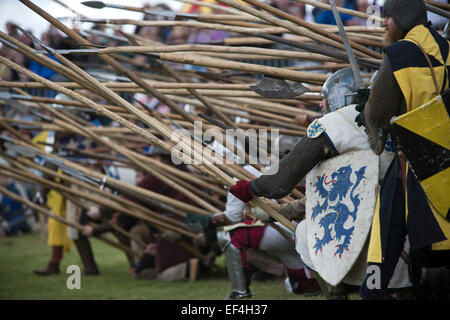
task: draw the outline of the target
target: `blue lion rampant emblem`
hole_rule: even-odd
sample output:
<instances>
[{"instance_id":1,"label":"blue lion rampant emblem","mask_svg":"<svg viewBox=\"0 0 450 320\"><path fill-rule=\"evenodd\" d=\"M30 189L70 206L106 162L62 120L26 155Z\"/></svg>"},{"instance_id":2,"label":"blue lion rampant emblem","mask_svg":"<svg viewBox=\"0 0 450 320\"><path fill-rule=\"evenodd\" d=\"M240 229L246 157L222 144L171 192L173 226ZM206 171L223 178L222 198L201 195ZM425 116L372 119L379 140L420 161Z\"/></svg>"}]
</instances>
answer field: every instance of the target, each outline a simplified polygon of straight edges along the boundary
<instances>
[{"instance_id":1,"label":"blue lion rampant emblem","mask_svg":"<svg viewBox=\"0 0 450 320\"><path fill-rule=\"evenodd\" d=\"M324 247L334 240L336 249L334 256L338 255L340 259L342 255L349 247L354 229L354 223L357 217L357 213L360 203L359 194L355 194L356 189L362 180L366 178L365 175L366 166L361 167L359 170L352 172L351 164L340 168L331 174L331 179L327 181L328 177L324 175L318 176L314 186L315 188L314 192L318 194L320 198L324 199L323 203L318 202L312 209L311 219L313 220L320 218L318 224L324 231L323 237L319 238L316 234L314 247L316 255L319 250L322 251ZM357 179L353 183L351 177L353 172ZM343 225L348 226L351 218L351 227L346 229ZM349 201L353 204L352 208L348 207Z\"/></svg>"},{"instance_id":2,"label":"blue lion rampant emblem","mask_svg":"<svg viewBox=\"0 0 450 320\"><path fill-rule=\"evenodd\" d=\"M307 131L307 137L310 138L317 138L325 129L323 125L317 120L319 119L316 119L308 126Z\"/></svg>"}]
</instances>

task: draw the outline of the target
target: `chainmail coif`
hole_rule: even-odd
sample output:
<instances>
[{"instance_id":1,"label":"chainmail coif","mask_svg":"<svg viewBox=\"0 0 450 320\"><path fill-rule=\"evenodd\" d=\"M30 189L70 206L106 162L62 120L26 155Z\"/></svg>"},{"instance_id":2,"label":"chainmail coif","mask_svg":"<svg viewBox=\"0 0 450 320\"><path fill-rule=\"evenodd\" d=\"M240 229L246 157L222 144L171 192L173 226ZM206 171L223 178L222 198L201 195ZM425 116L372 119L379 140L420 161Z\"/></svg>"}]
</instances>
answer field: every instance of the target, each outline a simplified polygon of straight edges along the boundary
<instances>
[{"instance_id":1,"label":"chainmail coif","mask_svg":"<svg viewBox=\"0 0 450 320\"><path fill-rule=\"evenodd\" d=\"M423 0L388 0L384 3L383 10L383 17L388 16L392 17L394 21L398 28L402 31L403 35L407 35L405 34L416 25L425 24L427 23L427 11Z\"/></svg>"}]
</instances>

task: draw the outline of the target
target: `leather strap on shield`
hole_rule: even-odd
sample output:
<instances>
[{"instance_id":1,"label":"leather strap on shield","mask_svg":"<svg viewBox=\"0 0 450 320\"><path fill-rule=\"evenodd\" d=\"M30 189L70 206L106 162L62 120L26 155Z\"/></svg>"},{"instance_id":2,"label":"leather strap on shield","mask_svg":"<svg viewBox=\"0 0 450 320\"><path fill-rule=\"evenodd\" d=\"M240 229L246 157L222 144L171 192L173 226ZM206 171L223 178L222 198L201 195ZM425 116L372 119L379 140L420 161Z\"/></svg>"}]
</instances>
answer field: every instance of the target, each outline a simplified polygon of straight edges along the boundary
<instances>
[{"instance_id":1,"label":"leather strap on shield","mask_svg":"<svg viewBox=\"0 0 450 320\"><path fill-rule=\"evenodd\" d=\"M428 55L420 44L415 41L414 42L419 48L423 54L428 64L429 68L430 69L433 81L436 91L436 96L439 95L440 92L436 77L434 70L434 69Z\"/></svg>"}]
</instances>

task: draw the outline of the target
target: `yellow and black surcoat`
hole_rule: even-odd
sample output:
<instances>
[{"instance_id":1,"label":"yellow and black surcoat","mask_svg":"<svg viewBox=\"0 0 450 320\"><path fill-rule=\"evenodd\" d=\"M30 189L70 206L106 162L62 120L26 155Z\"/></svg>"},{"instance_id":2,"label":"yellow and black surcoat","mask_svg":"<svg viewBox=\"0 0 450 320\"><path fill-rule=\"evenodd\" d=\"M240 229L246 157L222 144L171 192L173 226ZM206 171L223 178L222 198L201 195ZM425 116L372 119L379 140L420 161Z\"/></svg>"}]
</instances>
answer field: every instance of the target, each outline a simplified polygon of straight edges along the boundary
<instances>
[{"instance_id":1,"label":"yellow and black surcoat","mask_svg":"<svg viewBox=\"0 0 450 320\"><path fill-rule=\"evenodd\" d=\"M398 156L396 157L386 175L379 193L373 220L368 257L368 262L381 263L384 259L392 215L392 210L402 210L409 238L411 249L418 249L428 246L433 250L450 250L450 224L447 213L437 212L434 206L429 203L416 175L412 174L407 163L406 193L400 195L395 193L395 187L400 173ZM449 42L428 25L418 25L411 29L403 39L385 48L385 53L388 57L396 80L401 90L407 106L407 112L411 112L437 97L449 88L450 59L449 48ZM450 113L450 106L442 102L442 108L447 118ZM417 132L425 130L422 123L417 123ZM449 162L447 149L445 162ZM450 131L443 134L450 137ZM431 67L434 73L434 81L432 74ZM397 198L405 196L404 200ZM398 206L401 201L403 205Z\"/></svg>"}]
</instances>

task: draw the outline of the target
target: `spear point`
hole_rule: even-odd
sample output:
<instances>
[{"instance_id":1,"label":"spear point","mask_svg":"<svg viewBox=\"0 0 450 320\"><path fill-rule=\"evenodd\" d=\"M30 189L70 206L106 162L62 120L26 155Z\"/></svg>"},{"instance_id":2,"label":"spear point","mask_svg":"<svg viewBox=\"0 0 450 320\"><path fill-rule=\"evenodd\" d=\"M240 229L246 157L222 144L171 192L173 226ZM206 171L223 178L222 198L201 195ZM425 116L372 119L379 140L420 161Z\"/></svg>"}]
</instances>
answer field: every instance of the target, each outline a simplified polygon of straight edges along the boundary
<instances>
[{"instance_id":1,"label":"spear point","mask_svg":"<svg viewBox=\"0 0 450 320\"><path fill-rule=\"evenodd\" d=\"M82 4L89 7L97 9L101 9L105 7L105 4L101 1L84 1L80 3Z\"/></svg>"}]
</instances>

